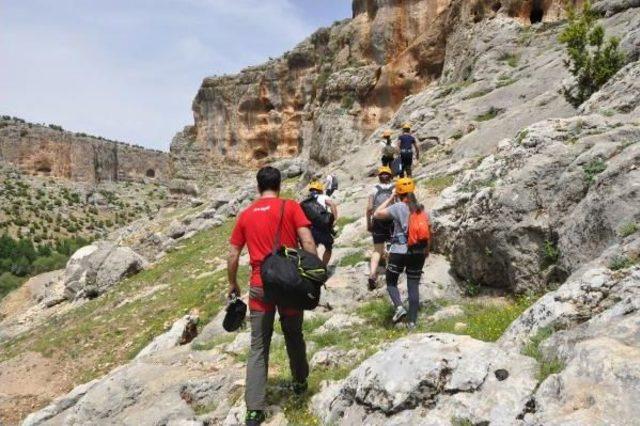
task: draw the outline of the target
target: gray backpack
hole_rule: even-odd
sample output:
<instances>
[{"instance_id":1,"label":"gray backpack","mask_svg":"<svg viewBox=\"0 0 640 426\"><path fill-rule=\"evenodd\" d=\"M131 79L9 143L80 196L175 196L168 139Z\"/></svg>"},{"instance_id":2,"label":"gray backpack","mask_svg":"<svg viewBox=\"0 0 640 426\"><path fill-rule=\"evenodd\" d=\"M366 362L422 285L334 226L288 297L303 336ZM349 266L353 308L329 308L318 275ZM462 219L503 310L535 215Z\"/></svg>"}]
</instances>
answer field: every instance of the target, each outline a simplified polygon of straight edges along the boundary
<instances>
[{"instance_id":1,"label":"gray backpack","mask_svg":"<svg viewBox=\"0 0 640 426\"><path fill-rule=\"evenodd\" d=\"M384 188L380 185L376 185L376 192L373 198L373 207L374 211L389 198L391 197L393 190L393 185L390 185L389 188Z\"/></svg>"}]
</instances>

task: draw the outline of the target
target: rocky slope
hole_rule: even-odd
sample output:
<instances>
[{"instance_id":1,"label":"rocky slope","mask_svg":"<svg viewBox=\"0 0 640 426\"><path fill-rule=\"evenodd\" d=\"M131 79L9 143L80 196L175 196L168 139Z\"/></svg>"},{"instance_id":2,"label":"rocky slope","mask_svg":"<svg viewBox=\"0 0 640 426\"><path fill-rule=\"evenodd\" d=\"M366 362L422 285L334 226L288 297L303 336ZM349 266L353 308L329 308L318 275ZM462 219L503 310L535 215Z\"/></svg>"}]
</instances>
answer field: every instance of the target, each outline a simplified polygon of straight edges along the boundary
<instances>
[{"instance_id":1,"label":"rocky slope","mask_svg":"<svg viewBox=\"0 0 640 426\"><path fill-rule=\"evenodd\" d=\"M0 162L8 163L29 174L62 178L85 183L98 183L104 181L128 181L141 182L154 179L166 181L172 177L168 154L161 152L95 137L84 134L64 131L61 127L53 125L47 126L24 122L24 120L3 116L0 120Z\"/></svg>"},{"instance_id":2,"label":"rocky slope","mask_svg":"<svg viewBox=\"0 0 640 426\"><path fill-rule=\"evenodd\" d=\"M320 309L307 315L305 329L312 367L309 396L295 399L285 387L289 376L283 339L275 333L269 382L270 424L579 425L634 424L638 416L639 369L640 209L638 178L640 135L638 37L640 10L634 3L602 0L594 5L608 15L601 20L609 33L619 34L632 62L578 110L571 108L557 92L567 76L556 39L562 24L527 25L536 6L554 7L552 2L512 2L501 4L503 12L451 30L440 79L404 101L386 124L327 167L306 163L306 158L279 162L287 171L286 196L295 196L311 174L334 172L342 184L336 196L342 217L334 258L335 272L326 287ZM146 270L120 283L110 283L104 294L92 301L65 302L50 325L36 325L0 346L0 377L10 384L0 396L0 413L13 423L33 411L24 424L108 423L173 424L178 425L243 424L242 375L248 347L248 333L225 334L221 329L221 294L225 286L223 252L232 217L254 196L252 173L234 174L233 185L215 188L187 210L168 211L158 219L138 221L111 236L153 261ZM419 196L432 210L436 252L428 259L421 288L422 314L416 331L392 327L384 288L366 291L367 254L370 240L361 217L378 155L377 138L383 128L397 129L406 119L413 122L424 153L416 169ZM38 377L54 377L63 386L21 387L20 366L38 356L55 360L63 374L37 369ZM354 3L356 15L366 13L369 19L396 2L364 1ZM199 336L193 338L193 324L197 315ZM73 277L72 263L65 274Z\"/></svg>"},{"instance_id":3,"label":"rocky slope","mask_svg":"<svg viewBox=\"0 0 640 426\"><path fill-rule=\"evenodd\" d=\"M247 166L278 158L295 156L301 153L324 165L339 158L361 140L390 118L407 95L415 93L443 75L448 79L469 79L470 56L458 56L449 60L460 62L454 74L445 65L447 52L452 53L450 45L464 43L460 38L476 23L498 16L511 17L524 24L555 21L563 17L562 1L513 1L506 3L487 0L470 2L458 0L410 1L355 0L353 4L353 18L320 30L281 57L243 71L239 75L206 78L193 102L194 125L177 134L170 150L179 170L191 170L191 176L206 169L206 165L234 161Z\"/></svg>"}]
</instances>

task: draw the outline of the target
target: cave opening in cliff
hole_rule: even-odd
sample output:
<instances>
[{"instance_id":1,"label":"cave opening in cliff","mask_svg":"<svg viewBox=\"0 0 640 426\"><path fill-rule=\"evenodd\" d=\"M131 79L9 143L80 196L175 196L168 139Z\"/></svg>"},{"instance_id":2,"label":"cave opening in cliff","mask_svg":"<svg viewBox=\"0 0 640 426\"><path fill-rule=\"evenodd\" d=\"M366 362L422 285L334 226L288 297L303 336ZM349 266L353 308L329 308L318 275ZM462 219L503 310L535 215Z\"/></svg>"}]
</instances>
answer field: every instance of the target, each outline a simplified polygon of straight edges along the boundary
<instances>
[{"instance_id":1,"label":"cave opening in cliff","mask_svg":"<svg viewBox=\"0 0 640 426\"><path fill-rule=\"evenodd\" d=\"M545 12L543 8L542 1L533 1L533 2L530 14L530 20L531 24L539 23L543 20Z\"/></svg>"},{"instance_id":2,"label":"cave opening in cliff","mask_svg":"<svg viewBox=\"0 0 640 426\"><path fill-rule=\"evenodd\" d=\"M150 178L154 178L156 177L156 173L154 169L148 169L146 172L146 176Z\"/></svg>"}]
</instances>

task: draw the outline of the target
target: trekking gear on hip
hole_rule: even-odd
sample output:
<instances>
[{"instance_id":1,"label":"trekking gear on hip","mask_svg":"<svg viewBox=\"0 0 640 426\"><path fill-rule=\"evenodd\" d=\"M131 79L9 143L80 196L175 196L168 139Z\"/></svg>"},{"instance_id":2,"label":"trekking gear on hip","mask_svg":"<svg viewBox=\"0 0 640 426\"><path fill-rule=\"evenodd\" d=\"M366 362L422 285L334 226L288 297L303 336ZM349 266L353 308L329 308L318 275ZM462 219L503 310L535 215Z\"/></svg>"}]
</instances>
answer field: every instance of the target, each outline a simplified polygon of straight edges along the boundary
<instances>
[{"instance_id":1,"label":"trekking gear on hip","mask_svg":"<svg viewBox=\"0 0 640 426\"><path fill-rule=\"evenodd\" d=\"M312 196L301 202L300 205L305 214L313 226L321 230L329 232L333 227L335 219L334 215L318 202L316 198Z\"/></svg>"},{"instance_id":2,"label":"trekking gear on hip","mask_svg":"<svg viewBox=\"0 0 640 426\"><path fill-rule=\"evenodd\" d=\"M410 249L416 246L427 246L431 237L429 217L425 211L417 211L410 214L408 225L408 239L407 243Z\"/></svg>"},{"instance_id":3,"label":"trekking gear on hip","mask_svg":"<svg viewBox=\"0 0 640 426\"><path fill-rule=\"evenodd\" d=\"M397 194L402 195L414 192L415 190L415 182L410 178L401 178L396 181L396 187L395 185L396 192Z\"/></svg>"},{"instance_id":4,"label":"trekking gear on hip","mask_svg":"<svg viewBox=\"0 0 640 426\"><path fill-rule=\"evenodd\" d=\"M314 181L309 184L308 189L310 191L314 190L320 192L324 192L324 186L321 182L317 181Z\"/></svg>"},{"instance_id":5,"label":"trekking gear on hip","mask_svg":"<svg viewBox=\"0 0 640 426\"><path fill-rule=\"evenodd\" d=\"M402 160L401 157L396 157L391 163L391 168L394 174L394 175L398 175L402 174L403 170Z\"/></svg>"},{"instance_id":6,"label":"trekking gear on hip","mask_svg":"<svg viewBox=\"0 0 640 426\"><path fill-rule=\"evenodd\" d=\"M244 321L246 316L247 306L235 293L226 308L226 313L222 324L225 331L230 332L234 332L238 330L242 325Z\"/></svg>"},{"instance_id":7,"label":"trekking gear on hip","mask_svg":"<svg viewBox=\"0 0 640 426\"><path fill-rule=\"evenodd\" d=\"M308 310L316 309L320 300L321 288L328 279L327 269L317 256L301 249L286 248L280 246L280 240L285 203L283 199L280 220L272 252L264 259L261 269L261 273L264 289L264 298L267 303L274 303L283 307Z\"/></svg>"}]
</instances>

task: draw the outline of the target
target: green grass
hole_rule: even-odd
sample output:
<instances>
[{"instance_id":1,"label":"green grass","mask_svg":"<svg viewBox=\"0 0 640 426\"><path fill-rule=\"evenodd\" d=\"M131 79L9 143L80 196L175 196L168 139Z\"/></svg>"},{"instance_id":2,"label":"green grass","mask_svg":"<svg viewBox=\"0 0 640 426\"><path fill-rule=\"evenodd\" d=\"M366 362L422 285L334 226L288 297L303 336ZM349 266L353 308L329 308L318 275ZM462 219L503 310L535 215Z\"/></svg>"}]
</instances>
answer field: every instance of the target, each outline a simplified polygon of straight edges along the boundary
<instances>
[{"instance_id":1,"label":"green grass","mask_svg":"<svg viewBox=\"0 0 640 426\"><path fill-rule=\"evenodd\" d=\"M517 318L533 303L534 298L524 297L513 301L509 301L504 304L483 303L482 301L471 301L461 305L464 312L462 316L442 320L427 326L427 331L432 332L438 332L468 335L479 340L491 342L496 341L504 332L509 325ZM459 322L465 323L467 326L464 330L456 331L455 324Z\"/></svg>"},{"instance_id":2,"label":"green grass","mask_svg":"<svg viewBox=\"0 0 640 426\"><path fill-rule=\"evenodd\" d=\"M543 258L541 266L541 270L545 270L552 265L556 264L561 256L561 252L555 243L549 240L545 240L543 248Z\"/></svg>"},{"instance_id":3,"label":"green grass","mask_svg":"<svg viewBox=\"0 0 640 426\"><path fill-rule=\"evenodd\" d=\"M564 364L558 358L547 359L540 350L540 344L552 335L555 331L551 328L542 328L536 335L532 337L527 345L522 349L522 354L530 357L534 359L538 362L538 367L537 378L540 384L549 376L561 372L564 368Z\"/></svg>"},{"instance_id":4,"label":"green grass","mask_svg":"<svg viewBox=\"0 0 640 426\"><path fill-rule=\"evenodd\" d=\"M492 92L493 90L494 89L486 88L488 89L483 89L476 91L475 91L464 97L464 100L474 99L477 98L482 97Z\"/></svg>"},{"instance_id":5,"label":"green grass","mask_svg":"<svg viewBox=\"0 0 640 426\"><path fill-rule=\"evenodd\" d=\"M588 184L592 184L595 180L596 176L605 171L607 167L606 163L600 158L596 158L591 161L587 164L583 166L584 175L586 180Z\"/></svg>"},{"instance_id":6,"label":"green grass","mask_svg":"<svg viewBox=\"0 0 640 426\"><path fill-rule=\"evenodd\" d=\"M505 53L498 59L500 62L504 62L508 65L513 68L517 67L520 60L520 56L519 54L509 53Z\"/></svg>"},{"instance_id":7,"label":"green grass","mask_svg":"<svg viewBox=\"0 0 640 426\"><path fill-rule=\"evenodd\" d=\"M624 224L620 227L618 231L618 235L623 238L625 238L636 233L640 228L637 223L633 222L629 222Z\"/></svg>"},{"instance_id":8,"label":"green grass","mask_svg":"<svg viewBox=\"0 0 640 426\"><path fill-rule=\"evenodd\" d=\"M622 256L618 255L613 258L610 262L608 266L610 270L616 271L629 268L633 266L638 263L638 259L631 258L627 256Z\"/></svg>"},{"instance_id":9,"label":"green grass","mask_svg":"<svg viewBox=\"0 0 640 426\"><path fill-rule=\"evenodd\" d=\"M365 252L360 250L360 251L353 252L343 257L339 262L339 266L343 267L347 267L354 266L362 262L367 260Z\"/></svg>"},{"instance_id":10,"label":"green grass","mask_svg":"<svg viewBox=\"0 0 640 426\"><path fill-rule=\"evenodd\" d=\"M500 114L504 112L504 110L500 108L498 108L491 106L486 112L475 117L475 120L480 122L489 121L495 118Z\"/></svg>"},{"instance_id":11,"label":"green grass","mask_svg":"<svg viewBox=\"0 0 640 426\"><path fill-rule=\"evenodd\" d=\"M423 186L432 192L436 194L440 194L443 190L451 186L455 179L455 175L443 175L430 178L424 181Z\"/></svg>"},{"instance_id":12,"label":"green grass","mask_svg":"<svg viewBox=\"0 0 640 426\"><path fill-rule=\"evenodd\" d=\"M342 216L338 218L338 219L335 223L335 227L339 235L339 233L341 233L346 226L353 223L357 221L358 219L357 217L343 216Z\"/></svg>"},{"instance_id":13,"label":"green grass","mask_svg":"<svg viewBox=\"0 0 640 426\"><path fill-rule=\"evenodd\" d=\"M36 351L51 359L70 373L70 380L76 383L87 382L130 360L156 336L164 332L166 324L170 324L194 308L199 310L201 324L205 324L217 313L224 303L223 293L225 289L226 279L224 271L201 278L193 278L212 268L207 262L225 249L232 226L232 221L219 228L202 232L185 242L182 249L169 253L151 269L146 270L124 281L112 291L40 326L20 337L3 343L0 347L0 361L8 359L27 351ZM160 284L168 285L149 296L125 303L127 298ZM246 282L249 268L243 267L241 271L240 282Z\"/></svg>"}]
</instances>

